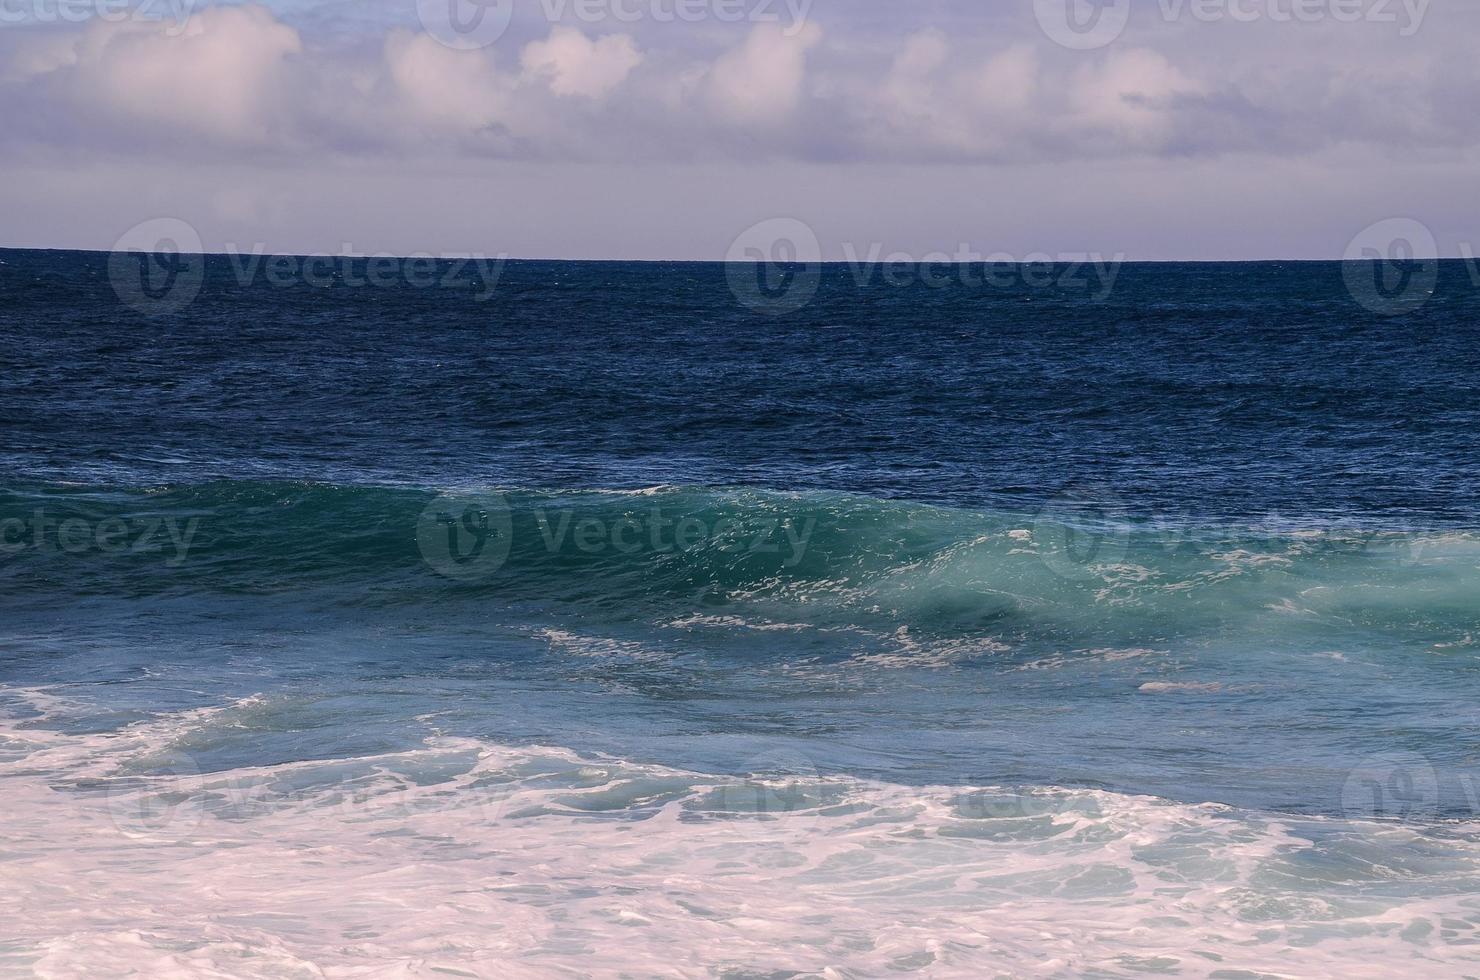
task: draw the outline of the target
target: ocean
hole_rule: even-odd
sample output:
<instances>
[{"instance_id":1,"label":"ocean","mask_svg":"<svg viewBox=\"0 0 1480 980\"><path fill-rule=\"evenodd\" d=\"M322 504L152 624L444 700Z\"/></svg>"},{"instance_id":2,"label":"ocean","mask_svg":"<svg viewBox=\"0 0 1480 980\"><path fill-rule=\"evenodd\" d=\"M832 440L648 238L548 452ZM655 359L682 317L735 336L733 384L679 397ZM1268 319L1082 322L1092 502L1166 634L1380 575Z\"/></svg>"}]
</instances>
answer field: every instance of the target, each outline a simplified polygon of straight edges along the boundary
<instances>
[{"instance_id":1,"label":"ocean","mask_svg":"<svg viewBox=\"0 0 1480 980\"><path fill-rule=\"evenodd\" d=\"M1357 263L1124 264L1110 280L1091 269L871 270L835 265L757 270L719 264L399 261L185 257L153 270L100 253L0 250L0 767L6 805L0 849L0 974L49 977L801 977L1480 976L1480 280L1470 263L1440 262L1414 286Z\"/></svg>"}]
</instances>

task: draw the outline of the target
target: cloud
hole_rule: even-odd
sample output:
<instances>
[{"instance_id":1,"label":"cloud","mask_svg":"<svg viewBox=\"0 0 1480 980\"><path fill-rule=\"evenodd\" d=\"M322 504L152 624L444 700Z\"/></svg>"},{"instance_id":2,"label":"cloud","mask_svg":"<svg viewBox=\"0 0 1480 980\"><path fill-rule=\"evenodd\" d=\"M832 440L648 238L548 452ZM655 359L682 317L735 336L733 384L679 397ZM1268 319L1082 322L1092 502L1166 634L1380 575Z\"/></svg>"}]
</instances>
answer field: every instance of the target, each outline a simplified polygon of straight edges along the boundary
<instances>
[{"instance_id":1,"label":"cloud","mask_svg":"<svg viewBox=\"0 0 1480 980\"><path fill-rule=\"evenodd\" d=\"M974 104L985 107L992 114L1015 114L1032 110L1039 95L1039 78L1040 62L1035 48L1029 44L1019 43L999 53L969 73L968 81L973 90Z\"/></svg>"},{"instance_id":2,"label":"cloud","mask_svg":"<svg viewBox=\"0 0 1480 980\"><path fill-rule=\"evenodd\" d=\"M1234 153L1294 156L1357 143L1409 154L1480 146L1476 112L1463 95L1480 83L1480 70L1464 45L1465 28L1480 28L1480 16L1456 7L1446 28L1436 9L1418 36L1403 38L1381 25L1137 23L1116 43L1094 52L1062 49L1037 32L1032 20L974 6L959 18L930 15L943 26L910 30L907 10L882 17L870 0L857 0L858 15L830 12L828 26L709 22L686 29L636 22L621 33L587 34L575 26L516 20L508 35L486 48L455 51L416 27L367 19L352 33L254 5L205 7L184 23L55 25L0 31L0 94L9 108L0 153L68 152L193 155L404 156L458 161L481 158L664 163L793 160L833 163L1044 163L1152 156L1173 159Z\"/></svg>"},{"instance_id":3,"label":"cloud","mask_svg":"<svg viewBox=\"0 0 1480 980\"><path fill-rule=\"evenodd\" d=\"M1032 131L1053 115L1054 106L1040 102L1038 57L1031 45L1017 44L976 63L955 56L943 32L929 30L906 37L874 97L860 100L876 113L870 125L874 137L871 152L888 153L891 147L911 146L917 154L943 154L965 157L1004 154L1032 138Z\"/></svg>"},{"instance_id":4,"label":"cloud","mask_svg":"<svg viewBox=\"0 0 1480 980\"><path fill-rule=\"evenodd\" d=\"M385 66L397 104L407 111L406 117L418 128L476 131L492 124L508 110L506 90L495 73L492 60L483 50L459 51L446 47L427 35L398 29L387 36L383 53Z\"/></svg>"},{"instance_id":5,"label":"cloud","mask_svg":"<svg viewBox=\"0 0 1480 980\"><path fill-rule=\"evenodd\" d=\"M279 107L292 96L288 75L290 60L304 49L296 30L279 22L262 6L208 8L192 17L176 37L165 26L132 22L92 22L73 46L71 58L54 65L50 74L67 67L69 92L78 104L121 120L181 129L232 142L263 142L282 130Z\"/></svg>"},{"instance_id":6,"label":"cloud","mask_svg":"<svg viewBox=\"0 0 1480 980\"><path fill-rule=\"evenodd\" d=\"M532 42L522 50L521 65L527 75L545 80L556 95L602 99L625 80L644 59L629 35L611 35L593 42L579 31L565 26L556 26L547 40Z\"/></svg>"},{"instance_id":7,"label":"cloud","mask_svg":"<svg viewBox=\"0 0 1480 980\"><path fill-rule=\"evenodd\" d=\"M807 52L821 41L822 31L816 24L810 23L790 33L778 25L764 24L755 26L743 44L722 56L713 64L706 81L711 104L726 118L746 124L774 124L782 121L796 110L803 97Z\"/></svg>"},{"instance_id":8,"label":"cloud","mask_svg":"<svg viewBox=\"0 0 1480 980\"><path fill-rule=\"evenodd\" d=\"M1146 49L1114 50L1097 63L1083 67L1073 76L1072 105L1079 122L1089 129L1108 130L1138 146L1155 145L1172 131L1178 99L1206 94L1206 87L1173 65L1162 54Z\"/></svg>"}]
</instances>

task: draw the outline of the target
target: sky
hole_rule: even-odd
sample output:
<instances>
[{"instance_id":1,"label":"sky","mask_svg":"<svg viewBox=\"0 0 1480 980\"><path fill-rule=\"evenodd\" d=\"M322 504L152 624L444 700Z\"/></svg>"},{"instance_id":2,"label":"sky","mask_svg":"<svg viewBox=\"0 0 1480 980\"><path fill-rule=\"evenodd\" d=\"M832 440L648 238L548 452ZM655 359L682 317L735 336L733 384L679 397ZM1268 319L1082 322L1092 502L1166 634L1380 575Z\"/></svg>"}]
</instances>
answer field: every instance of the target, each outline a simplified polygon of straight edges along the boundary
<instances>
[{"instance_id":1,"label":"sky","mask_svg":"<svg viewBox=\"0 0 1480 980\"><path fill-rule=\"evenodd\" d=\"M143 224L171 218L209 250L507 255L534 258L717 259L741 256L772 228L830 260L866 255L1004 257L1099 255L1139 259L1341 258L1398 222L1443 255L1473 255L1480 243L1480 5L1471 0L417 0L293 0L225 4L167 0L0 0L0 246L112 248Z\"/></svg>"}]
</instances>

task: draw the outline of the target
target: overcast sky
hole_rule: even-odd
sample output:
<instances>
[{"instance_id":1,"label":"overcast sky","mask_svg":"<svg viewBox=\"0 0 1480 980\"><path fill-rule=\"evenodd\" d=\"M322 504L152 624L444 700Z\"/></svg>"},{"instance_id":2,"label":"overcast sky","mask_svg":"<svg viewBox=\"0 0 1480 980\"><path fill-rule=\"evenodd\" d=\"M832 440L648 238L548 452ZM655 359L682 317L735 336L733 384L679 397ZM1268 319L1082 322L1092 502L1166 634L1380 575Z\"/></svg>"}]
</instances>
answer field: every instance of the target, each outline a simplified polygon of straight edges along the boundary
<instances>
[{"instance_id":1,"label":"overcast sky","mask_svg":"<svg viewBox=\"0 0 1480 980\"><path fill-rule=\"evenodd\" d=\"M167 216L190 223L206 248L617 258L722 258L755 222L785 216L812 228L827 259L883 247L885 253L1123 253L1131 259L1341 257L1366 226L1398 216L1422 223L1447 255L1480 245L1480 4L1470 0L561 0L281 0L258 5L149 0L144 14L121 20L114 0L1 0L0 245L109 248L137 222Z\"/></svg>"}]
</instances>

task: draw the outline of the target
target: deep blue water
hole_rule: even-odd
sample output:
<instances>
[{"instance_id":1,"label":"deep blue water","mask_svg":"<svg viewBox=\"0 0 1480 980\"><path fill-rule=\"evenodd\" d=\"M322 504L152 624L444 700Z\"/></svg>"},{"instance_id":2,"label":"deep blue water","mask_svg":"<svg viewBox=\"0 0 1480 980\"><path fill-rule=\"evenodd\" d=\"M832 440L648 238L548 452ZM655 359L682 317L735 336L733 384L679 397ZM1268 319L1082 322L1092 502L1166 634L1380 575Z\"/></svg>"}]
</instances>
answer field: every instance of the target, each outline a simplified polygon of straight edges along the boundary
<instances>
[{"instance_id":1,"label":"deep blue water","mask_svg":"<svg viewBox=\"0 0 1480 980\"><path fill-rule=\"evenodd\" d=\"M243 287L229 258L212 258L201 294L178 315L142 316L118 301L103 253L2 252L4 467L15 479L130 485L261 478L426 486L475 483L530 488L632 488L664 484L829 490L958 506L1036 506L1068 484L1097 484L1139 510L1221 519L1268 517L1472 527L1480 462L1476 268L1443 262L1438 286L1422 307L1391 317L1367 311L1351 298L1338 263L1133 264L1122 267L1105 301L1092 281L1037 288L1020 276L1007 285L888 286L880 270L861 288L846 265L826 265L815 301L786 317L759 316L735 300L721 265L508 262L486 303L465 288L272 286L263 268Z\"/></svg>"}]
</instances>

